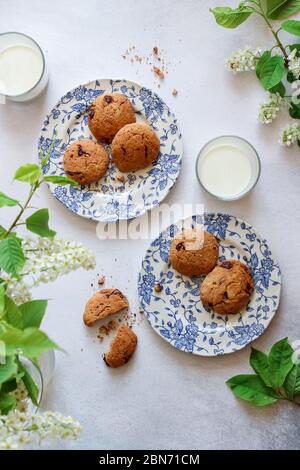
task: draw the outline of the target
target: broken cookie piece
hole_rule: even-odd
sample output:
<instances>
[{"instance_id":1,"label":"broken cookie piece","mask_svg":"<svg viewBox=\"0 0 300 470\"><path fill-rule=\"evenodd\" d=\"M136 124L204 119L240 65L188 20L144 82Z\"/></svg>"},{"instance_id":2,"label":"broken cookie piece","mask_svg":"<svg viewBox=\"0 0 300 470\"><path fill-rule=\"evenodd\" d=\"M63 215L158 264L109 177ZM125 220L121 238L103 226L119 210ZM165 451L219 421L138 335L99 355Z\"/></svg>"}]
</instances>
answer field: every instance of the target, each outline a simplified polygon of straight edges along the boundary
<instances>
[{"instance_id":1,"label":"broken cookie piece","mask_svg":"<svg viewBox=\"0 0 300 470\"><path fill-rule=\"evenodd\" d=\"M137 337L135 334L127 325L123 324L124 325L120 325L114 338L110 346L110 350L104 354L103 359L107 366L113 368L117 368L125 364L129 361L133 354L136 348L137 342Z\"/></svg>"},{"instance_id":2,"label":"broken cookie piece","mask_svg":"<svg viewBox=\"0 0 300 470\"><path fill-rule=\"evenodd\" d=\"M122 310L129 307L127 298L123 295L121 291L117 289L103 289L96 292L89 300L86 305L83 317L83 320L86 325L90 327L97 321Z\"/></svg>"}]
</instances>

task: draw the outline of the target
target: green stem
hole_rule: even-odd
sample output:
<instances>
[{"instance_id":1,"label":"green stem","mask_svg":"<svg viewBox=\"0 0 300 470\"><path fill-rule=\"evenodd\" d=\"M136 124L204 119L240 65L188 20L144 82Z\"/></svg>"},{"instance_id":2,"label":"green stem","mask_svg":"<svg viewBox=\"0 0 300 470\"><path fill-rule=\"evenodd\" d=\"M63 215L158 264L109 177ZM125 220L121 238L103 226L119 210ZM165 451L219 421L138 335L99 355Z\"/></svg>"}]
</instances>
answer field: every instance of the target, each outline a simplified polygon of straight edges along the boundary
<instances>
[{"instance_id":1,"label":"green stem","mask_svg":"<svg viewBox=\"0 0 300 470\"><path fill-rule=\"evenodd\" d=\"M18 214L14 220L11 225L6 232L5 238L6 236L10 234L17 225L24 212L28 206L35 192L38 188L41 183L39 180L37 183L36 183L32 186L31 187L29 194L23 206L21 206L19 214Z\"/></svg>"},{"instance_id":2,"label":"green stem","mask_svg":"<svg viewBox=\"0 0 300 470\"><path fill-rule=\"evenodd\" d=\"M268 19L265 13L261 4L261 0L258 0L258 6L260 10L260 14L266 23L270 31L274 37L276 41L277 45L282 52L285 58L287 59L288 57L288 55L280 39L279 38L278 33L280 30L280 29L276 31L273 28L271 23Z\"/></svg>"}]
</instances>

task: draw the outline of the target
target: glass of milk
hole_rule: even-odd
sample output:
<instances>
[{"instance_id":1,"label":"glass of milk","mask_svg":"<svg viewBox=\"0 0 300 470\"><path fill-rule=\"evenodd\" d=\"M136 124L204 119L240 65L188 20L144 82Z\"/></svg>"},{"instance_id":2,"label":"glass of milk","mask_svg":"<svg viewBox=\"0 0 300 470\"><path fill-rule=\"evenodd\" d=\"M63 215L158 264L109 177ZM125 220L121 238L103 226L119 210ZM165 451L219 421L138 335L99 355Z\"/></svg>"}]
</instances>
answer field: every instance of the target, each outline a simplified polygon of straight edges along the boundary
<instances>
[{"instance_id":1,"label":"glass of milk","mask_svg":"<svg viewBox=\"0 0 300 470\"><path fill-rule=\"evenodd\" d=\"M252 190L258 181L261 170L261 163L257 152L251 144L241 137L227 135L218 137L208 142L200 151L196 163L196 175L201 186L211 195L221 200L230 201L240 199Z\"/></svg>"},{"instance_id":2,"label":"glass of milk","mask_svg":"<svg viewBox=\"0 0 300 470\"><path fill-rule=\"evenodd\" d=\"M0 34L0 99L3 104L8 99L14 101L27 101L37 96L45 88L48 78L46 68L44 55L38 44L31 38L25 34L13 32Z\"/></svg>"}]
</instances>

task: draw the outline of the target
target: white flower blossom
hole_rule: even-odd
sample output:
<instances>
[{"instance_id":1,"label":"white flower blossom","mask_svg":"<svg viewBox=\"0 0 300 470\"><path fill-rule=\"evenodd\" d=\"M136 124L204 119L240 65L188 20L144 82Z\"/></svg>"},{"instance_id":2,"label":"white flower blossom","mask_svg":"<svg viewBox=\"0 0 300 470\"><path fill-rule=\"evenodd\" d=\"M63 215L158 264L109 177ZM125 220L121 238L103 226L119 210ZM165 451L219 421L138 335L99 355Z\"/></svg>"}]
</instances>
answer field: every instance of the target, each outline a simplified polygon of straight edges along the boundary
<instances>
[{"instance_id":1,"label":"white flower blossom","mask_svg":"<svg viewBox=\"0 0 300 470\"><path fill-rule=\"evenodd\" d=\"M297 51L295 48L289 55L288 58L288 70L293 74L295 78L299 78L300 74L300 57L296 57Z\"/></svg>"},{"instance_id":2,"label":"white flower blossom","mask_svg":"<svg viewBox=\"0 0 300 470\"><path fill-rule=\"evenodd\" d=\"M300 102L300 80L295 80L291 85L292 91L293 89L291 101L296 105L298 105Z\"/></svg>"},{"instance_id":3,"label":"white flower blossom","mask_svg":"<svg viewBox=\"0 0 300 470\"><path fill-rule=\"evenodd\" d=\"M269 96L269 100L266 102L261 104L259 109L259 113L258 117L260 122L265 124L269 124L270 123L276 118L283 100L283 98L278 94L274 94L270 93Z\"/></svg>"},{"instance_id":4,"label":"white flower blossom","mask_svg":"<svg viewBox=\"0 0 300 470\"><path fill-rule=\"evenodd\" d=\"M2 277L7 283L7 294L18 304L26 302L31 299L31 295L30 290L42 283L46 283L54 281L60 276L76 270L81 267L87 270L95 268L95 258L92 252L79 243L62 239L37 238L27 238L23 240L22 245L26 259L21 278L17 280L8 275L3 273Z\"/></svg>"},{"instance_id":5,"label":"white flower blossom","mask_svg":"<svg viewBox=\"0 0 300 470\"><path fill-rule=\"evenodd\" d=\"M16 379L17 384L17 388L14 391L10 392L10 396L11 394L16 400L16 409L21 412L26 412L28 409L29 395L26 387L22 379Z\"/></svg>"},{"instance_id":6,"label":"white flower blossom","mask_svg":"<svg viewBox=\"0 0 300 470\"><path fill-rule=\"evenodd\" d=\"M17 304L21 304L29 301L32 299L31 290L30 292L31 287L22 277L19 279L12 278L9 274L2 272L1 276L7 283L7 287L6 292L8 296L14 300Z\"/></svg>"},{"instance_id":7,"label":"white flower blossom","mask_svg":"<svg viewBox=\"0 0 300 470\"><path fill-rule=\"evenodd\" d=\"M254 71L256 67L257 62L261 55L261 49L259 48L254 49L248 46L235 52L229 57L227 58L225 63L228 70L234 73L249 71Z\"/></svg>"},{"instance_id":8,"label":"white flower blossom","mask_svg":"<svg viewBox=\"0 0 300 470\"><path fill-rule=\"evenodd\" d=\"M300 140L300 124L296 123L292 124L289 124L284 127L280 132L280 138L279 143L284 146L288 147Z\"/></svg>"},{"instance_id":9,"label":"white flower blossom","mask_svg":"<svg viewBox=\"0 0 300 470\"><path fill-rule=\"evenodd\" d=\"M81 429L79 422L70 417L61 414L57 412L52 412L48 411L44 413L29 414L16 411L12 411L7 415L0 415L0 450L21 449L28 444L39 446L42 441L53 439L75 439L79 436Z\"/></svg>"}]
</instances>

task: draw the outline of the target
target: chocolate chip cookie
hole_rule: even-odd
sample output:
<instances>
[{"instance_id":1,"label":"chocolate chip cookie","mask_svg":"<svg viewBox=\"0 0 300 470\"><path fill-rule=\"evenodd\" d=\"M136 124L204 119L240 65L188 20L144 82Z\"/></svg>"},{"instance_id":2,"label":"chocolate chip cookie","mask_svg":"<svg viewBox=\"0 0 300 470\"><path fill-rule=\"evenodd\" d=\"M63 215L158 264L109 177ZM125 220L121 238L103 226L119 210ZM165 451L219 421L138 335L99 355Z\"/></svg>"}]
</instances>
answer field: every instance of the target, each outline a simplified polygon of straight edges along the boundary
<instances>
[{"instance_id":1,"label":"chocolate chip cookie","mask_svg":"<svg viewBox=\"0 0 300 470\"><path fill-rule=\"evenodd\" d=\"M142 169L148 167L158 156L160 148L160 142L156 134L151 127L144 123L136 123L124 126L115 136L112 143L112 158L114 163L121 172L130 172Z\"/></svg>"},{"instance_id":2,"label":"chocolate chip cookie","mask_svg":"<svg viewBox=\"0 0 300 470\"><path fill-rule=\"evenodd\" d=\"M86 305L84 313L83 318L84 323L88 326L92 326L96 321L118 312L126 308L129 306L127 298L123 295L121 291L117 289L103 289L96 292L89 300Z\"/></svg>"},{"instance_id":3,"label":"chocolate chip cookie","mask_svg":"<svg viewBox=\"0 0 300 470\"><path fill-rule=\"evenodd\" d=\"M110 349L106 354L104 354L103 358L107 366L114 368L119 367L127 363L132 356L136 348L137 342L137 337L135 334L127 325L124 324L119 326L116 335L111 344Z\"/></svg>"},{"instance_id":4,"label":"chocolate chip cookie","mask_svg":"<svg viewBox=\"0 0 300 470\"><path fill-rule=\"evenodd\" d=\"M176 236L172 242L170 250L170 262L174 269L182 274L189 276L198 276L209 273L216 265L218 260L219 250L218 243L215 237L211 234L199 228L193 229L185 229Z\"/></svg>"},{"instance_id":5,"label":"chocolate chip cookie","mask_svg":"<svg viewBox=\"0 0 300 470\"><path fill-rule=\"evenodd\" d=\"M125 125L136 122L135 112L130 102L126 96L118 93L105 93L98 97L91 105L88 116L88 125L90 130L97 140L106 143L110 143L117 132Z\"/></svg>"},{"instance_id":6,"label":"chocolate chip cookie","mask_svg":"<svg viewBox=\"0 0 300 470\"><path fill-rule=\"evenodd\" d=\"M200 292L201 299L204 305L210 308L220 314L235 314L246 308L254 289L254 285L250 271L247 266L239 261L231 259L233 260L224 261L221 265L215 267L212 272L207 275L202 284Z\"/></svg>"},{"instance_id":7,"label":"chocolate chip cookie","mask_svg":"<svg viewBox=\"0 0 300 470\"><path fill-rule=\"evenodd\" d=\"M109 159L107 152L102 145L87 139L88 140L80 140L73 143L66 150L64 157L64 170L66 175L73 180L81 184L88 184L99 180L105 173L108 167Z\"/></svg>"}]
</instances>

